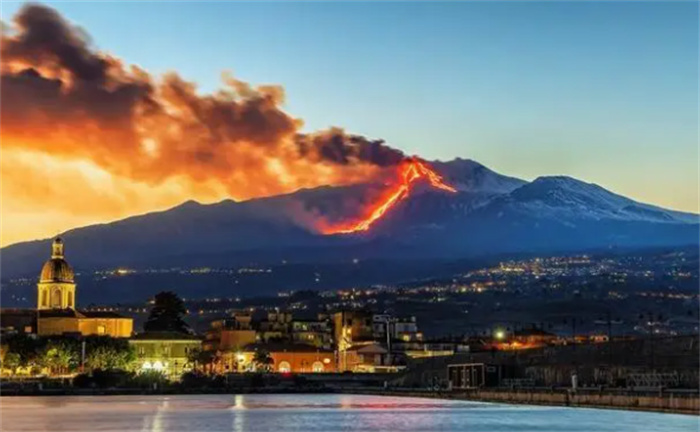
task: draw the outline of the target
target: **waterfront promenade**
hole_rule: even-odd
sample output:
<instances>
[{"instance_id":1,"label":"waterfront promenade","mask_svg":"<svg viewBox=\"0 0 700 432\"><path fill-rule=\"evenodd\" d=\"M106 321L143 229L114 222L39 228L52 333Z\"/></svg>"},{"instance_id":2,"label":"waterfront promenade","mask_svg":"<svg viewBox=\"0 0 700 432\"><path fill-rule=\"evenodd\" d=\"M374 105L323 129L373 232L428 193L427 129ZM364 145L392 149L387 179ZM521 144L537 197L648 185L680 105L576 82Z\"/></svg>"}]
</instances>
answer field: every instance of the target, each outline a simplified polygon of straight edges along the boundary
<instances>
[{"instance_id":1,"label":"waterfront promenade","mask_svg":"<svg viewBox=\"0 0 700 432\"><path fill-rule=\"evenodd\" d=\"M697 389L667 389L645 390L602 388L584 388L574 392L566 388L524 388L516 389L500 387L466 390L424 389L418 388L384 387L384 381L370 375L353 374L307 374L280 380L276 377L261 386L252 386L241 381L231 381L215 387L185 387L180 385L146 388L79 388L68 385L40 385L36 382L12 383L4 382L0 394L5 397L20 396L91 396L114 395L166 395L189 394L356 394L409 397L420 397L441 399L503 403L510 404L599 408L700 415L700 395Z\"/></svg>"},{"instance_id":2,"label":"waterfront promenade","mask_svg":"<svg viewBox=\"0 0 700 432\"><path fill-rule=\"evenodd\" d=\"M398 396L418 397L516 404L616 409L696 415L700 415L700 398L697 390L636 391L609 389L604 390L594 389L580 390L574 393L567 389L519 389L489 388L464 391L441 391L406 389L369 389L363 390L353 389L352 393Z\"/></svg>"}]
</instances>

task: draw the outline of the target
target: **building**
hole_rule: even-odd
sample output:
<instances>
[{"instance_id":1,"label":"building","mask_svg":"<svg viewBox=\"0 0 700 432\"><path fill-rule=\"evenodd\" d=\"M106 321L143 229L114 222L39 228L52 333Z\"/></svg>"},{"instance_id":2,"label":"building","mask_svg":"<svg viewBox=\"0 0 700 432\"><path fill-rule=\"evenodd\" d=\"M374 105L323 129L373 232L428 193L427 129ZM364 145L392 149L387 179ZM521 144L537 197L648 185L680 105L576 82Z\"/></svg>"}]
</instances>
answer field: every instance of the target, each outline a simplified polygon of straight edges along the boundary
<instances>
[{"instance_id":1,"label":"building","mask_svg":"<svg viewBox=\"0 0 700 432\"><path fill-rule=\"evenodd\" d=\"M37 325L37 314L35 310L31 309L3 309L0 315L0 329L3 335L8 334L16 334L20 333L31 334L35 334Z\"/></svg>"},{"instance_id":2,"label":"building","mask_svg":"<svg viewBox=\"0 0 700 432\"><path fill-rule=\"evenodd\" d=\"M373 335L376 340L398 340L406 342L419 341L423 339L423 335L418 329L416 318L412 316L407 318L395 317L389 314L375 314L372 318Z\"/></svg>"},{"instance_id":3,"label":"building","mask_svg":"<svg viewBox=\"0 0 700 432\"><path fill-rule=\"evenodd\" d=\"M74 281L74 274L73 270L64 257L64 246L62 238L58 237L53 241L51 258L44 263L41 271L38 285L37 310L62 310L75 308L75 295L76 285Z\"/></svg>"},{"instance_id":4,"label":"building","mask_svg":"<svg viewBox=\"0 0 700 432\"><path fill-rule=\"evenodd\" d=\"M287 312L272 311L267 313L267 319L258 322L258 340L263 342L288 339L292 318L292 314Z\"/></svg>"},{"instance_id":5,"label":"building","mask_svg":"<svg viewBox=\"0 0 700 432\"><path fill-rule=\"evenodd\" d=\"M247 346L239 356L238 361L239 371L250 371L255 370L255 365L254 361L256 352L263 351L269 353L272 363L270 366L272 372L281 373L329 373L338 371L334 352L332 350L324 349L302 344L282 343L255 343Z\"/></svg>"},{"instance_id":6,"label":"building","mask_svg":"<svg viewBox=\"0 0 700 432\"><path fill-rule=\"evenodd\" d=\"M155 371L161 372L168 378L172 380L179 379L182 374L193 369L194 365L190 358L191 354L200 350L202 342L198 336L174 332L145 332L132 337L128 343L134 347L136 353L138 370L142 372Z\"/></svg>"},{"instance_id":7,"label":"building","mask_svg":"<svg viewBox=\"0 0 700 432\"><path fill-rule=\"evenodd\" d=\"M374 339L373 318L371 313L366 311L339 311L332 315L334 331L334 337L335 343L339 346L343 344L350 345L357 342L371 341Z\"/></svg>"},{"instance_id":8,"label":"building","mask_svg":"<svg viewBox=\"0 0 700 432\"><path fill-rule=\"evenodd\" d=\"M131 336L133 328L133 320L113 312L101 311L80 311L73 309L58 309L56 310L41 310L37 312L38 316L37 321L37 335L42 336L58 335L107 336L125 338Z\"/></svg>"},{"instance_id":9,"label":"building","mask_svg":"<svg viewBox=\"0 0 700 432\"><path fill-rule=\"evenodd\" d=\"M211 322L211 328L207 331L203 346L204 350L212 353L215 360L214 369L221 373L246 371L252 368L252 354L245 352L246 347L269 344L275 347L285 347L276 356L287 357L289 353L312 352L321 352L332 351L332 333L329 320L320 317L316 320L296 319L289 312L272 311L267 314L265 319L253 321L250 312L235 312L229 317ZM310 366L298 364L294 369L310 369Z\"/></svg>"},{"instance_id":10,"label":"building","mask_svg":"<svg viewBox=\"0 0 700 432\"><path fill-rule=\"evenodd\" d=\"M293 319L290 324L290 330L291 342L310 345L318 348L331 349L333 344L333 335L330 323L327 319L320 317L316 320L300 319Z\"/></svg>"},{"instance_id":11,"label":"building","mask_svg":"<svg viewBox=\"0 0 700 432\"><path fill-rule=\"evenodd\" d=\"M338 366L340 371L355 371L359 369L358 365L368 363L370 363L367 359L372 358L371 365L377 365L376 356L378 350L381 349L380 355L385 356L388 351L375 342L374 324L372 312L360 310L353 310L351 311L340 311L333 314L332 317L334 329L334 339L337 347L338 357ZM366 352L360 353L359 350L368 345L372 346L366 349L372 351L372 353Z\"/></svg>"},{"instance_id":12,"label":"building","mask_svg":"<svg viewBox=\"0 0 700 432\"><path fill-rule=\"evenodd\" d=\"M384 372L394 370L389 365L389 361L388 350L380 344L376 342L354 344L339 352L339 361L345 371L372 373L377 372Z\"/></svg>"},{"instance_id":13,"label":"building","mask_svg":"<svg viewBox=\"0 0 700 432\"><path fill-rule=\"evenodd\" d=\"M218 373L226 373L242 370L239 365L241 354L245 346L255 343L258 338L257 332L253 329L251 314L246 312L235 312L229 317L211 322L210 329L206 332L202 347L204 351L210 352L215 360L213 367Z\"/></svg>"},{"instance_id":14,"label":"building","mask_svg":"<svg viewBox=\"0 0 700 432\"><path fill-rule=\"evenodd\" d=\"M230 317L211 322L210 327L205 336L203 347L205 351L223 352L232 351L240 351L244 346L257 342L257 332L252 328L251 316L249 313L237 312Z\"/></svg>"},{"instance_id":15,"label":"building","mask_svg":"<svg viewBox=\"0 0 700 432\"><path fill-rule=\"evenodd\" d=\"M94 335L104 335L114 337L130 337L133 330L133 319L111 312L77 311L75 302L76 288L73 270L65 259L63 241L60 237L53 240L51 258L44 263L41 271L37 288L36 333L40 336L60 335L67 334L87 336Z\"/></svg>"}]
</instances>

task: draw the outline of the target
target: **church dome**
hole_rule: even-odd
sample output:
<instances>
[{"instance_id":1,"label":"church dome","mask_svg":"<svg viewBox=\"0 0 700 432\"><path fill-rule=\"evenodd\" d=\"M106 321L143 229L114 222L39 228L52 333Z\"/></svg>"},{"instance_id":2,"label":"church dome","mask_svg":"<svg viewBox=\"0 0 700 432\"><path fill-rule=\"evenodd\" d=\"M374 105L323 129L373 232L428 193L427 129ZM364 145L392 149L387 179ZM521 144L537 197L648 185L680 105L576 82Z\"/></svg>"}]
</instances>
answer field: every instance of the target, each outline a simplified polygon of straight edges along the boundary
<instances>
[{"instance_id":1,"label":"church dome","mask_svg":"<svg viewBox=\"0 0 700 432\"><path fill-rule=\"evenodd\" d=\"M59 282L74 283L74 272L70 265L63 258L53 258L47 261L46 261L42 269L40 277L40 282Z\"/></svg>"},{"instance_id":2,"label":"church dome","mask_svg":"<svg viewBox=\"0 0 700 432\"><path fill-rule=\"evenodd\" d=\"M60 237L55 239L52 245L52 256L43 266L40 276L40 282L74 283L74 273L72 268L64 258L63 240Z\"/></svg>"}]
</instances>

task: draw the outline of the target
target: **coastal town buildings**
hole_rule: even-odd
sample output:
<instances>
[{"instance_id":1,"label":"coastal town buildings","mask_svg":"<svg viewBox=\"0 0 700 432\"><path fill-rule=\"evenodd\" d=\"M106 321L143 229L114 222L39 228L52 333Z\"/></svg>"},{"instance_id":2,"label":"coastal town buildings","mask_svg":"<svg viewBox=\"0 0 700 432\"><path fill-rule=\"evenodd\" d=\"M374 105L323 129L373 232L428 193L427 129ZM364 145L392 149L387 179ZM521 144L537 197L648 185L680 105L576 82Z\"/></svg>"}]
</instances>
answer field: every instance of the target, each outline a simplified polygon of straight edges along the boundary
<instances>
[{"instance_id":1,"label":"coastal town buildings","mask_svg":"<svg viewBox=\"0 0 700 432\"><path fill-rule=\"evenodd\" d=\"M37 288L37 308L33 310L24 309L2 310L2 331L29 333L35 333L40 336L67 335L90 336L94 335L124 338L131 336L133 329L133 319L110 311L91 311L77 309L76 298L76 286L74 271L65 258L64 241L58 236L52 244L50 257L44 264L40 273Z\"/></svg>"},{"instance_id":2,"label":"coastal town buildings","mask_svg":"<svg viewBox=\"0 0 700 432\"><path fill-rule=\"evenodd\" d=\"M248 313L240 311L234 313L229 317L212 321L210 324L210 329L206 332L203 344L203 349L207 351L226 353L229 352L238 352L245 346L249 344L254 343L258 340L258 332L252 326L252 316Z\"/></svg>"},{"instance_id":3,"label":"coastal town buildings","mask_svg":"<svg viewBox=\"0 0 700 432\"><path fill-rule=\"evenodd\" d=\"M134 347L137 360L136 369L141 372L157 371L162 373L169 379L176 380L180 378L183 373L193 370L194 366L191 356L200 350L202 340L197 336L174 332L145 332L136 335L129 339L129 344Z\"/></svg>"},{"instance_id":4,"label":"coastal town buildings","mask_svg":"<svg viewBox=\"0 0 700 432\"><path fill-rule=\"evenodd\" d=\"M239 357L239 371L257 371L261 369L256 363L256 353L268 353L270 360L269 371L279 373L331 373L338 372L335 353L333 350L320 348L305 344L271 342L247 345Z\"/></svg>"}]
</instances>

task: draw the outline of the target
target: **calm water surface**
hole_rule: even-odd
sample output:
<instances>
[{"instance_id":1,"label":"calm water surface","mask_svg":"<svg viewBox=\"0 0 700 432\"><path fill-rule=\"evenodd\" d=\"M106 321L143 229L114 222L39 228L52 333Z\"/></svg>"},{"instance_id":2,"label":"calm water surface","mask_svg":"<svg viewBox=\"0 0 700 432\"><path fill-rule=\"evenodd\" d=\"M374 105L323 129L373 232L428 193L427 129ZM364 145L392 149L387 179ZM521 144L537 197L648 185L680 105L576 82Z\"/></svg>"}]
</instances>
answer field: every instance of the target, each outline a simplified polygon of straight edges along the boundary
<instances>
[{"instance_id":1,"label":"calm water surface","mask_svg":"<svg viewBox=\"0 0 700 432\"><path fill-rule=\"evenodd\" d=\"M429 399L354 395L185 395L177 396L6 397L0 399L1 431L61 431L82 432L111 431L212 431L320 431L448 431L493 432L502 431L651 432L698 431L698 418L694 416L607 410L522 406Z\"/></svg>"}]
</instances>

